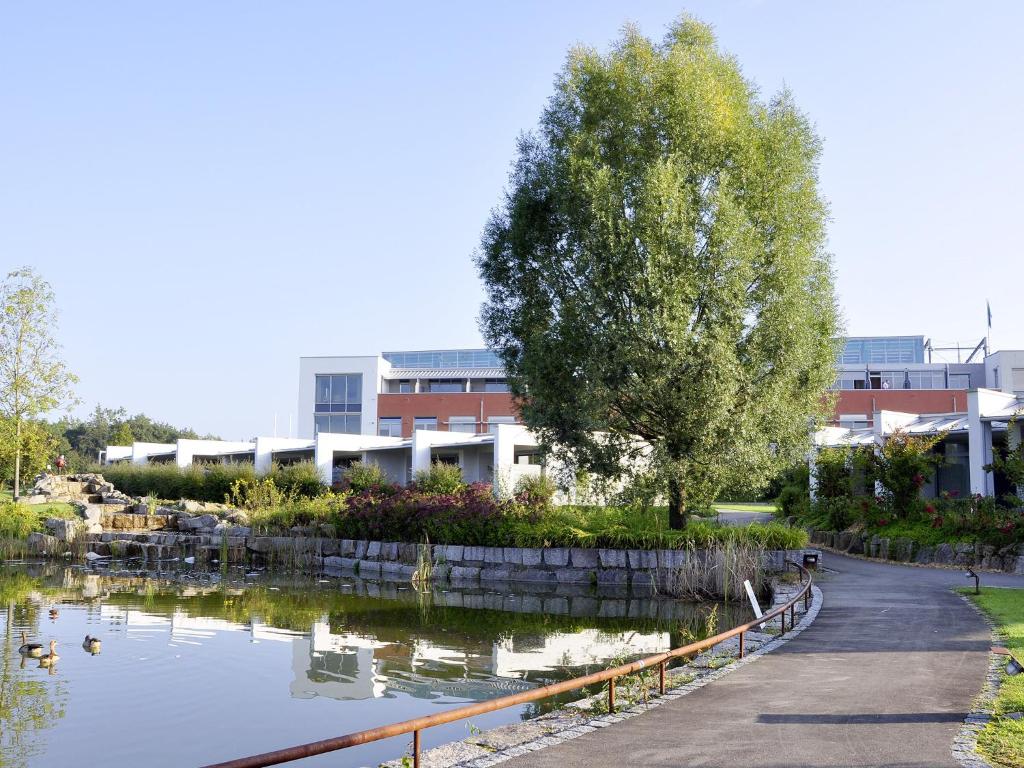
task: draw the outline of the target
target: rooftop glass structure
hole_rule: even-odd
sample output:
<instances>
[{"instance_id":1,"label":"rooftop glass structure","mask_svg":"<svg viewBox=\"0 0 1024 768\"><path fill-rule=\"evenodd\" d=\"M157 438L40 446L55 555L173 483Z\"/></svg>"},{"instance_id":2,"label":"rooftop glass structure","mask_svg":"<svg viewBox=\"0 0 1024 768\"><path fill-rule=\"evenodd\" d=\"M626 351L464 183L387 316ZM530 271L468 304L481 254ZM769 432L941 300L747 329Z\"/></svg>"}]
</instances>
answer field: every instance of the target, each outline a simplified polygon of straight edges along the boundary
<instances>
[{"instance_id":1,"label":"rooftop glass structure","mask_svg":"<svg viewBox=\"0 0 1024 768\"><path fill-rule=\"evenodd\" d=\"M844 345L838 362L842 365L880 363L924 363L924 336L886 336L884 337L849 337L845 339Z\"/></svg>"},{"instance_id":2,"label":"rooftop glass structure","mask_svg":"<svg viewBox=\"0 0 1024 768\"><path fill-rule=\"evenodd\" d=\"M502 364L496 354L486 349L464 349L456 350L403 351L382 353L382 357L386 360L395 368L423 369L432 368L442 369L453 368L500 368Z\"/></svg>"}]
</instances>

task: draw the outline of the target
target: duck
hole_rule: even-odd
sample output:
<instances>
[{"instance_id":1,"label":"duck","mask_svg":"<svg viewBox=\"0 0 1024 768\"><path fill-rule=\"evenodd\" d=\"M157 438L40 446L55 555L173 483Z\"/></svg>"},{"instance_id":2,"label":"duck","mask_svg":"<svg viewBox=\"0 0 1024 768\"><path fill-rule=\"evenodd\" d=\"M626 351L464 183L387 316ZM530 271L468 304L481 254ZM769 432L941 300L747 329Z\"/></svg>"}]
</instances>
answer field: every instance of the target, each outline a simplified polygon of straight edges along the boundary
<instances>
[{"instance_id":1,"label":"duck","mask_svg":"<svg viewBox=\"0 0 1024 768\"><path fill-rule=\"evenodd\" d=\"M22 630L21 634L22 644L19 649L19 653L24 656L39 657L42 655L43 645L38 643L29 643L27 637L26 632Z\"/></svg>"},{"instance_id":2,"label":"duck","mask_svg":"<svg viewBox=\"0 0 1024 768\"><path fill-rule=\"evenodd\" d=\"M51 608L49 611L49 618L52 620L56 620L59 616L59 612L57 608Z\"/></svg>"},{"instance_id":3,"label":"duck","mask_svg":"<svg viewBox=\"0 0 1024 768\"><path fill-rule=\"evenodd\" d=\"M39 662L41 667L48 667L56 663L60 658L55 649L57 642L56 640L51 640L49 644L49 653L39 657Z\"/></svg>"},{"instance_id":4,"label":"duck","mask_svg":"<svg viewBox=\"0 0 1024 768\"><path fill-rule=\"evenodd\" d=\"M99 653L101 649L101 641L98 637L93 637L87 634L82 644L83 649L92 654L95 655Z\"/></svg>"}]
</instances>

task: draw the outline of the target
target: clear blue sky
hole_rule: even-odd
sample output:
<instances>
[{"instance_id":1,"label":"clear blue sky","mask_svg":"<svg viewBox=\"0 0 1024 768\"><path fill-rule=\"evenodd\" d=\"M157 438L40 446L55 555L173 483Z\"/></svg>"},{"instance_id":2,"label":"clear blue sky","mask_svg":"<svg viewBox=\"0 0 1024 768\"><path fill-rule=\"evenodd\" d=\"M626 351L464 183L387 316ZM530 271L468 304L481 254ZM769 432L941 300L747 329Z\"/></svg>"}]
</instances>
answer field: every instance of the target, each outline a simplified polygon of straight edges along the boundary
<instances>
[{"instance_id":1,"label":"clear blue sky","mask_svg":"<svg viewBox=\"0 0 1024 768\"><path fill-rule=\"evenodd\" d=\"M995 348L1024 348L1020 245L1024 60L1019 46L1024 4L911 2L518 2L352 3L333 2L4 2L0 9L0 269L31 263L54 285L62 309L60 335L86 411L98 402L231 438L271 433L276 411L281 435L296 408L298 356L479 345L476 321L482 293L470 258L489 210L499 201L518 133L533 128L568 48L578 42L605 49L628 20L655 38L684 9L715 26L722 47L733 53L767 96L787 83L826 141L820 178L833 210L830 240L850 334L922 333L943 341L975 342L983 336L985 299L993 303Z\"/></svg>"}]
</instances>

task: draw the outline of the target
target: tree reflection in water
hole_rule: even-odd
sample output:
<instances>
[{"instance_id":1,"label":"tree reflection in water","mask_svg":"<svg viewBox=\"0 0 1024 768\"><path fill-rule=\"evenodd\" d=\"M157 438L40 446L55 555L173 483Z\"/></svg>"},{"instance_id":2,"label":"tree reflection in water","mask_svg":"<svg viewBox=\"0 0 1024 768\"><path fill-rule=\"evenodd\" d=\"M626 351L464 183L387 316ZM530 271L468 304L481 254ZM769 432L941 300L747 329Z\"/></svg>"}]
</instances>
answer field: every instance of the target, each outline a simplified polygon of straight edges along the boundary
<instances>
[{"instance_id":1,"label":"tree reflection in water","mask_svg":"<svg viewBox=\"0 0 1024 768\"><path fill-rule=\"evenodd\" d=\"M4 619L4 628L0 664L0 767L17 768L30 765L33 757L40 753L43 745L38 738L39 732L54 725L65 714L66 694L62 681L50 679L56 674L56 668L50 668L47 677L40 677L38 660L19 655L20 634L23 629L34 635L38 630L38 618L41 606L28 598L40 588L40 581L23 573L0 571L0 604Z\"/></svg>"}]
</instances>

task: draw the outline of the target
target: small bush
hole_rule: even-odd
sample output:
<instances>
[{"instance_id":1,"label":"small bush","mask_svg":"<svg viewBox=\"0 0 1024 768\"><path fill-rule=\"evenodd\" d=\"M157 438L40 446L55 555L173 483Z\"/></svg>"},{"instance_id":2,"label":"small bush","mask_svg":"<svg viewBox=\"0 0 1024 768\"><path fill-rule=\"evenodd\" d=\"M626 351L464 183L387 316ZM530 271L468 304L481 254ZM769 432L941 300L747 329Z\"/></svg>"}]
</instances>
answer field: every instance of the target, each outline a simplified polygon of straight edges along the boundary
<instances>
[{"instance_id":1,"label":"small bush","mask_svg":"<svg viewBox=\"0 0 1024 768\"><path fill-rule=\"evenodd\" d=\"M425 493L440 494L456 494L466 487L463 481L461 468L457 465L433 462L428 470L420 470L416 473L414 481L417 489Z\"/></svg>"},{"instance_id":2,"label":"small bush","mask_svg":"<svg viewBox=\"0 0 1024 768\"><path fill-rule=\"evenodd\" d=\"M284 503L292 500L293 495L279 489L271 476L259 479L242 478L233 482L230 493L225 496L225 503L248 511L269 510L279 507Z\"/></svg>"},{"instance_id":3,"label":"small bush","mask_svg":"<svg viewBox=\"0 0 1024 768\"><path fill-rule=\"evenodd\" d=\"M38 513L29 505L5 501L0 503L0 539L24 539L31 533L42 529L42 522Z\"/></svg>"},{"instance_id":4,"label":"small bush","mask_svg":"<svg viewBox=\"0 0 1024 768\"><path fill-rule=\"evenodd\" d=\"M275 465L269 475L279 489L288 494L304 498L314 498L328 491L328 486L323 483L316 465L312 462L299 462L294 464L284 465Z\"/></svg>"},{"instance_id":5,"label":"small bush","mask_svg":"<svg viewBox=\"0 0 1024 768\"><path fill-rule=\"evenodd\" d=\"M557 485L551 478L545 475L523 475L517 482L514 489L515 496L521 503L545 507L550 505L557 491Z\"/></svg>"},{"instance_id":6,"label":"small bush","mask_svg":"<svg viewBox=\"0 0 1024 768\"><path fill-rule=\"evenodd\" d=\"M357 461L351 464L342 474L342 486L354 493L365 493L385 488L390 485L387 476L381 467L375 463L366 463Z\"/></svg>"}]
</instances>

